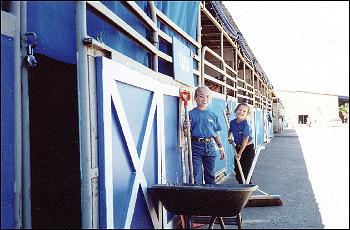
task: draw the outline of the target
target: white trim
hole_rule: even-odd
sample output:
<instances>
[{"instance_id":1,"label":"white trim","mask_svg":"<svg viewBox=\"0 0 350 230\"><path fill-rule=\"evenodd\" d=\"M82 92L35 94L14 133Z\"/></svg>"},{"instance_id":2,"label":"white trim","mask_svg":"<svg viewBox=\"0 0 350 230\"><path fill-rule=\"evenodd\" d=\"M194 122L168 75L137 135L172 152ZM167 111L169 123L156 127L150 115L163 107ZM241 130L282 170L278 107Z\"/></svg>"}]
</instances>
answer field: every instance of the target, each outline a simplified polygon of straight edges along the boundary
<instances>
[{"instance_id":1,"label":"white trim","mask_svg":"<svg viewBox=\"0 0 350 230\"><path fill-rule=\"evenodd\" d=\"M144 145L146 140L147 144L148 143L150 134L154 120L154 116L156 111L159 110L159 106L161 102L162 95L156 92L154 92L154 96L152 104L150 110L148 121L152 121L152 123L147 123L147 126L144 140L143 145L145 147L145 151L143 146L142 149L144 152L144 154L141 153L142 165L144 165L146 152L147 152L147 146L149 145ZM152 201L148 195L147 197L147 182L144 174L142 170L142 177L140 178L140 182L146 202L152 221L153 224L156 229L158 229L162 227L162 216L160 213L158 218L154 207L151 205ZM159 179L161 173L159 169L159 163L158 165L158 177ZM159 159L159 155L160 157L159 150L158 149L157 155ZM159 136L158 132L157 134L157 138ZM147 134L146 133L149 132L148 136ZM158 206L158 210L160 210L159 208ZM158 119L158 114L157 117ZM148 137L146 138L147 135Z\"/></svg>"},{"instance_id":2,"label":"white trim","mask_svg":"<svg viewBox=\"0 0 350 230\"><path fill-rule=\"evenodd\" d=\"M164 120L162 119L164 116L164 102L163 97L159 97L159 102L157 112L157 121L158 125L157 130L158 136L157 134L158 152L159 160L160 164L158 164L158 169L160 169L160 173L159 175L160 177L158 183L159 183L163 184L167 182L163 179L166 179L166 172L165 153L165 149L164 124ZM161 216L162 223L163 229L167 224L167 212L166 210L162 205L160 201L158 204L159 215Z\"/></svg>"},{"instance_id":3,"label":"white trim","mask_svg":"<svg viewBox=\"0 0 350 230\"><path fill-rule=\"evenodd\" d=\"M148 120L147 118L146 128L143 140L140 157L142 166L144 165L146 153L147 153L147 149L149 141L150 134L151 132L154 119L158 98L158 93L154 92L151 106L149 111Z\"/></svg>"},{"instance_id":4,"label":"white trim","mask_svg":"<svg viewBox=\"0 0 350 230\"><path fill-rule=\"evenodd\" d=\"M103 86L104 90L103 94L104 100L104 114L105 124L110 124L111 124L111 97L114 109L117 114L131 159L136 172L135 173L129 203L123 228L130 228L136 205L139 185L141 186L152 221L155 228L162 228L162 220L167 221L163 217L163 211L165 214L165 210L159 202L158 210L160 211L158 219L155 209L151 204L151 201L147 195L147 182L143 171L143 167L147 151L149 140L153 125L155 115L157 112L157 123L158 175L158 183L162 181L161 175L165 170L165 156L164 121L164 106L163 95L178 96L179 88L174 86L170 86L159 82L121 64L102 57L103 75ZM141 153L139 157L122 101L116 82L122 82L140 88L154 92L147 120L146 128L142 143ZM113 197L113 184L112 147L111 136L112 130L110 126L105 125L105 147L108 152L106 152L106 184L107 220L107 228L114 228Z\"/></svg>"},{"instance_id":5,"label":"white trim","mask_svg":"<svg viewBox=\"0 0 350 230\"><path fill-rule=\"evenodd\" d=\"M188 41L195 46L197 47L195 48L200 48L200 44L195 40L188 34L183 30L176 24L165 15L157 8L155 8L156 13L158 18L163 22L173 29ZM199 13L200 15L200 12Z\"/></svg>"},{"instance_id":6,"label":"white trim","mask_svg":"<svg viewBox=\"0 0 350 230\"><path fill-rule=\"evenodd\" d=\"M143 193L145 198L148 210L150 214L151 219L155 229L159 229L162 227L161 222L161 215L158 220L157 215L154 207L151 205L152 201L148 195L147 197L147 184L146 179L143 173L142 172L142 176L139 178L142 190Z\"/></svg>"},{"instance_id":7,"label":"white trim","mask_svg":"<svg viewBox=\"0 0 350 230\"><path fill-rule=\"evenodd\" d=\"M123 228L129 229L131 224L137 198L139 183L138 174L142 168L138 156L136 147L133 138L127 117L120 96L116 83L117 82L113 82L110 87L111 87L110 93L112 97L114 107L119 119L123 134L131 157L132 163L135 169L136 173L135 177L133 182L132 189L127 212Z\"/></svg>"},{"instance_id":8,"label":"white trim","mask_svg":"<svg viewBox=\"0 0 350 230\"><path fill-rule=\"evenodd\" d=\"M148 78L147 75L143 74L117 62L113 61L109 59L103 58L103 65L106 70L107 74L113 73L111 77L115 80L123 82L137 87L155 92L155 91L159 93L171 96L178 96L179 92L178 87L173 86L162 83L152 78Z\"/></svg>"},{"instance_id":9,"label":"white trim","mask_svg":"<svg viewBox=\"0 0 350 230\"><path fill-rule=\"evenodd\" d=\"M5 11L1 10L1 34L4 35L11 37L13 37L15 36L16 22L16 17L13 15Z\"/></svg>"},{"instance_id":10,"label":"white trim","mask_svg":"<svg viewBox=\"0 0 350 230\"><path fill-rule=\"evenodd\" d=\"M136 172L133 183L131 194L129 201L129 203L125 220L124 224L123 229L130 229L131 224L134 213L137 197L139 185L138 171L136 171Z\"/></svg>"},{"instance_id":11,"label":"white trim","mask_svg":"<svg viewBox=\"0 0 350 230\"><path fill-rule=\"evenodd\" d=\"M137 152L137 149L135 145L131 131L127 117L120 97L116 83L115 83L111 86L112 91L110 92L112 96L113 104L118 115L120 123L128 149L130 153L131 158L135 168L135 170L137 170L141 169Z\"/></svg>"},{"instance_id":12,"label":"white trim","mask_svg":"<svg viewBox=\"0 0 350 230\"><path fill-rule=\"evenodd\" d=\"M105 167L105 178L106 200L106 225L108 229L114 228L114 214L113 216L114 211L113 188L113 168L112 161L113 157L112 148L112 129L110 125L112 120L111 115L111 98L109 86L110 86L112 81L106 77L102 82L104 90L103 93L103 124L109 124L104 126L104 143L105 163L104 161Z\"/></svg>"},{"instance_id":13,"label":"white trim","mask_svg":"<svg viewBox=\"0 0 350 230\"><path fill-rule=\"evenodd\" d=\"M172 57L166 54L159 50L144 37L141 35L132 27L126 22L115 14L115 13L102 3L101 2L93 1L87 1L86 3L91 7L98 11L100 13L106 18L113 22L114 25L118 27L133 38L137 43L147 49L154 54L169 62L172 62Z\"/></svg>"},{"instance_id":14,"label":"white trim","mask_svg":"<svg viewBox=\"0 0 350 230\"><path fill-rule=\"evenodd\" d=\"M148 27L149 25L153 31L157 30L157 26L156 25L149 17L135 2L136 1L125 1L124 3L130 6L141 18L141 20L142 20L147 23Z\"/></svg>"}]
</instances>

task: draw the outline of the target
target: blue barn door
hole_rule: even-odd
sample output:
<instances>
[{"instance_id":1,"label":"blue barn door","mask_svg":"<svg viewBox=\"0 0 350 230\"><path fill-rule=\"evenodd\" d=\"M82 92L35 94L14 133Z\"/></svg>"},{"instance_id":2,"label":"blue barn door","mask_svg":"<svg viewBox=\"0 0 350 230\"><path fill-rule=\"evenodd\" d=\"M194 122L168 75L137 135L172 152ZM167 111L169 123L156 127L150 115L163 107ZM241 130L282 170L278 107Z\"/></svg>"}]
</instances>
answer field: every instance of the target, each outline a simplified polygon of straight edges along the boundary
<instances>
[{"instance_id":1,"label":"blue barn door","mask_svg":"<svg viewBox=\"0 0 350 230\"><path fill-rule=\"evenodd\" d=\"M164 84L142 73L136 71L124 65L105 58L96 57L98 112L99 154L100 184L100 228L160 228L165 227L168 223L167 213L159 203L147 194L147 185L152 184L163 183L166 178L166 150L165 141L166 137L164 113L164 99L170 96L175 98L178 96L179 88ZM172 145L176 144L178 140L173 140Z\"/></svg>"},{"instance_id":2,"label":"blue barn door","mask_svg":"<svg viewBox=\"0 0 350 230\"><path fill-rule=\"evenodd\" d=\"M16 23L14 16L6 12L1 11L2 22L1 27L1 229L11 229L16 227L14 218L15 214L15 195L16 191L14 191L15 185L15 133L15 129L17 126L15 119L15 108L16 104L15 97L15 63L14 51L15 47L14 40L14 30L10 32L11 26L7 26Z\"/></svg>"}]
</instances>

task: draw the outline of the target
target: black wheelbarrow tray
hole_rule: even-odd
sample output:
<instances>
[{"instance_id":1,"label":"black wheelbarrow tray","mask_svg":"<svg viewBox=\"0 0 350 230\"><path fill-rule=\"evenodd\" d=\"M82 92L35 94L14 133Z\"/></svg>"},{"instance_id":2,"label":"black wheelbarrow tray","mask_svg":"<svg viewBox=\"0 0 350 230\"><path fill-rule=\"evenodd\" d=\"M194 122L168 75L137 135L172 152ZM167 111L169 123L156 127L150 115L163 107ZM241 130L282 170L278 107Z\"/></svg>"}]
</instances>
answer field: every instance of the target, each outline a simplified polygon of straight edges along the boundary
<instances>
[{"instance_id":1,"label":"black wheelbarrow tray","mask_svg":"<svg viewBox=\"0 0 350 230\"><path fill-rule=\"evenodd\" d=\"M166 210L176 215L198 216L229 217L240 216L241 211L248 201L251 195L258 187L257 185L247 184L204 184L198 185L183 183L184 184L173 185L159 184L147 186L150 194L158 198L162 203Z\"/></svg>"}]
</instances>

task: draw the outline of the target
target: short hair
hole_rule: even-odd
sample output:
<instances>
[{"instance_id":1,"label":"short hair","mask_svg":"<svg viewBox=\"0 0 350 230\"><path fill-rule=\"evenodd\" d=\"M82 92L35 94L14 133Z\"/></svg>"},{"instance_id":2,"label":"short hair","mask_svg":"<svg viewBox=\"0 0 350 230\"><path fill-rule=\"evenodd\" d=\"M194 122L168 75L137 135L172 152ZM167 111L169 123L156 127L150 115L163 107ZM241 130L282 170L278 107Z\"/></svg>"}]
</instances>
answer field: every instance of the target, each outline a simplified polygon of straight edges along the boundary
<instances>
[{"instance_id":1,"label":"short hair","mask_svg":"<svg viewBox=\"0 0 350 230\"><path fill-rule=\"evenodd\" d=\"M197 96L199 91L205 90L209 90L208 91L211 96L211 89L210 91L209 87L205 86L201 86L197 87L195 91L195 96L194 94L195 98Z\"/></svg>"},{"instance_id":2,"label":"short hair","mask_svg":"<svg viewBox=\"0 0 350 230\"><path fill-rule=\"evenodd\" d=\"M237 110L240 106L246 106L248 109L248 113L247 114L248 116L251 112L251 108L250 105L244 102L243 102L239 104L238 105L235 109L234 112L235 114Z\"/></svg>"}]
</instances>

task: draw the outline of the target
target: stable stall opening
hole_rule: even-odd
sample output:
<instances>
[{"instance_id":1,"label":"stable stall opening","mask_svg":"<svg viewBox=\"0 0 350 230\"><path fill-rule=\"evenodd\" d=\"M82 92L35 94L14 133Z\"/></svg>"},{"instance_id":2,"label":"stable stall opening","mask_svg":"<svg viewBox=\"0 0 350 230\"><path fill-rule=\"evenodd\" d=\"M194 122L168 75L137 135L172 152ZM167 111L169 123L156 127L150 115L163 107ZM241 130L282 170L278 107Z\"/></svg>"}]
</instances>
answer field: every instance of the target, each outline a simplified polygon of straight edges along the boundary
<instances>
[{"instance_id":1,"label":"stable stall opening","mask_svg":"<svg viewBox=\"0 0 350 230\"><path fill-rule=\"evenodd\" d=\"M308 120L308 115L298 115L298 124L307 124Z\"/></svg>"},{"instance_id":2,"label":"stable stall opening","mask_svg":"<svg viewBox=\"0 0 350 230\"><path fill-rule=\"evenodd\" d=\"M55 60L43 55L35 54L38 62L36 67L29 71L29 103L30 125L31 182L32 227L33 228L81 228L81 210L80 175L79 132L77 90L76 65L69 64Z\"/></svg>"}]
</instances>

